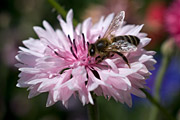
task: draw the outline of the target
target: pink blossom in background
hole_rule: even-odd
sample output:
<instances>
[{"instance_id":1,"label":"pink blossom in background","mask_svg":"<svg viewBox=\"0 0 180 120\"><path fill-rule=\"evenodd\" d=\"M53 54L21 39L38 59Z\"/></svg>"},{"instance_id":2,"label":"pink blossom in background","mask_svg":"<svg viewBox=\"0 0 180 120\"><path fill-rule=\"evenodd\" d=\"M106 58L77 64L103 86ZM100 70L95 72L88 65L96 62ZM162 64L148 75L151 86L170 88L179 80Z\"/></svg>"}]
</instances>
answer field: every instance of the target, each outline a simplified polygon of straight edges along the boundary
<instances>
[{"instance_id":1,"label":"pink blossom in background","mask_svg":"<svg viewBox=\"0 0 180 120\"><path fill-rule=\"evenodd\" d=\"M154 70L153 65L157 62L153 59L154 51L147 51L143 49L150 41L146 33L141 33L140 31L144 25L124 25L116 31L115 36L124 35L136 35L140 40L137 50L126 55L131 68L117 55L110 58L104 59L101 63L97 64L94 58L87 56L88 52L88 47L87 43L94 43L99 37L104 35L113 18L114 14L109 14L106 18L102 17L97 23L93 25L90 18L87 19L80 24L79 23L74 30L72 22L73 16L73 12L71 9L68 13L65 22L59 15L58 18L62 30L58 29L54 30L47 21L43 21L44 28L38 27L34 27L34 29L39 38L39 39L30 38L23 41L24 47L19 47L20 50L15 58L20 62L16 65L19 69L20 72L17 86L26 88L30 91L29 98L36 96L44 92L49 92L46 106L50 106L58 101L62 101L62 104L68 107L68 101L72 95L78 97L83 104L84 105L89 103L93 104L92 94L96 94L98 96L103 96L109 100L112 96L117 101L125 103L129 106L132 106L131 94L141 97L145 97L145 94L138 88L146 88L146 83L145 81L151 74L149 70Z\"/></svg>"},{"instance_id":2,"label":"pink blossom in background","mask_svg":"<svg viewBox=\"0 0 180 120\"><path fill-rule=\"evenodd\" d=\"M86 8L82 17L82 19L90 17L92 18L92 22L94 23L97 22L102 15L107 15L113 12L113 13L117 13L122 10L126 12L126 21L131 23L133 22L134 23L140 23L138 22L142 21L142 17L139 16L139 14L137 14L138 9L142 7L142 4L137 3L137 2L129 0L105 0L107 1L103 1L105 2L101 4L91 4Z\"/></svg>"},{"instance_id":3,"label":"pink blossom in background","mask_svg":"<svg viewBox=\"0 0 180 120\"><path fill-rule=\"evenodd\" d=\"M175 40L178 46L180 47L180 0L174 0L167 10L165 17L165 21L167 29L170 34Z\"/></svg>"},{"instance_id":4,"label":"pink blossom in background","mask_svg":"<svg viewBox=\"0 0 180 120\"><path fill-rule=\"evenodd\" d=\"M144 29L144 30L148 32L149 37L153 38L152 39L151 44L148 45L148 48L157 48L162 43L164 39L161 39L165 37L164 20L164 14L167 8L165 2L166 1L155 1L153 2L148 6L147 11L145 15L144 21L146 25Z\"/></svg>"}]
</instances>

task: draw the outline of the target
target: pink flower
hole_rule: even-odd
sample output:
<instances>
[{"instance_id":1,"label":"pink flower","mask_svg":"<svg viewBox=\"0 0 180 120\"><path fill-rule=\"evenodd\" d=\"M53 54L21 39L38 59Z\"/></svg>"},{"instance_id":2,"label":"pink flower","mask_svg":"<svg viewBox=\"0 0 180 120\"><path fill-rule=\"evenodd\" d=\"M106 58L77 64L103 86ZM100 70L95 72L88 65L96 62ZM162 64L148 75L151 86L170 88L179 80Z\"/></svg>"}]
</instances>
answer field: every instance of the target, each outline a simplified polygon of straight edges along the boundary
<instances>
[{"instance_id":1,"label":"pink flower","mask_svg":"<svg viewBox=\"0 0 180 120\"><path fill-rule=\"evenodd\" d=\"M59 16L58 17L62 30L59 29L55 30L45 21L43 21L43 25L45 29L38 27L33 27L39 38L39 39L28 38L30 39L23 41L24 47L20 47L19 53L15 58L20 62L17 66L21 72L19 75L20 78L17 85L19 87L28 87L29 92L29 99L41 93L45 92L49 92L49 94L46 106L50 106L58 101L62 101L62 102L67 108L69 98L73 95L78 97L83 104L84 105L89 103L93 104L92 94L96 93L97 97L102 95L106 98L110 99L112 96L116 101L120 101L121 103L125 103L130 106L132 105L131 94L136 95L140 97L145 97L145 94L138 88L146 88L145 84L146 84L145 80L151 73L148 71L154 69L153 65L157 62L152 58L155 52L151 51L147 51L142 48L150 42L150 38L147 38L145 33L140 33L141 28L142 30L143 25L125 25L118 29L115 34L116 36L123 35L134 35L140 38L140 44L138 45L137 50L126 55L127 58L131 67L130 69L127 64L118 55L108 58L97 64L94 58L89 56L87 58L88 52L88 42L93 43L97 40L99 36L103 36L112 20L114 14L109 14L106 18L102 17L99 22L92 26L91 18L86 19L82 24L80 24L74 29L72 24L73 14L72 9L67 13L66 22Z\"/></svg>"},{"instance_id":2,"label":"pink flower","mask_svg":"<svg viewBox=\"0 0 180 120\"><path fill-rule=\"evenodd\" d=\"M155 1L153 2L148 6L147 11L145 15L145 19L144 21L146 24L145 28L143 29L148 32L148 36L152 38L151 44L146 47L151 48L156 48L161 45L163 41L162 37L163 39L165 35L164 22L164 15L166 8L165 1Z\"/></svg>"},{"instance_id":3,"label":"pink flower","mask_svg":"<svg viewBox=\"0 0 180 120\"><path fill-rule=\"evenodd\" d=\"M170 34L175 40L178 46L180 47L180 6L179 8L180 4L180 0L174 0L172 4L171 4L167 10L165 17L165 21L167 29Z\"/></svg>"}]
</instances>

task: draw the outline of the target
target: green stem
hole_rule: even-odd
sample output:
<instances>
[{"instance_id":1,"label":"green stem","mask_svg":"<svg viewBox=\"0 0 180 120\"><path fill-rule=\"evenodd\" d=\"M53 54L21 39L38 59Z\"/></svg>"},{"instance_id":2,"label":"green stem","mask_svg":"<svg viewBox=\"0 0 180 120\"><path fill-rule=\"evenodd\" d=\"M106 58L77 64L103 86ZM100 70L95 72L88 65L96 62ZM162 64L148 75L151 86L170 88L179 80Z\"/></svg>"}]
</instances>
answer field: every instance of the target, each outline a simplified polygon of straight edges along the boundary
<instances>
[{"instance_id":1,"label":"green stem","mask_svg":"<svg viewBox=\"0 0 180 120\"><path fill-rule=\"evenodd\" d=\"M162 64L158 73L158 75L155 82L155 87L154 96L159 102L160 99L160 95L159 97L160 94L161 84L163 80L164 75L168 66L170 61L170 57L168 56L164 56L162 60Z\"/></svg>"},{"instance_id":2,"label":"green stem","mask_svg":"<svg viewBox=\"0 0 180 120\"><path fill-rule=\"evenodd\" d=\"M167 120L175 120L175 118L157 100L152 97L151 94L147 92L146 90L143 89L141 89L145 93L148 99L157 108L166 116ZM155 120L155 118L153 120ZM152 119L152 118L151 118Z\"/></svg>"},{"instance_id":3,"label":"green stem","mask_svg":"<svg viewBox=\"0 0 180 120\"><path fill-rule=\"evenodd\" d=\"M65 19L67 14L66 10L59 4L54 0L48 0L49 3L56 9L59 14L61 14L61 16ZM73 20L73 24L75 27L78 23L74 18Z\"/></svg>"},{"instance_id":4,"label":"green stem","mask_svg":"<svg viewBox=\"0 0 180 120\"><path fill-rule=\"evenodd\" d=\"M170 60L171 57L168 55L164 55L163 60L162 58L162 63L159 71L157 75L157 77L155 81L154 97L154 98L156 101L157 102L153 102L151 99L150 101L155 104L153 105L155 106L152 106L150 114L149 120L156 120L157 118L157 117L159 110L165 114L168 120L173 120L173 118L165 109L161 109L162 107L163 106L158 106L158 104L157 104L160 100L160 92L161 86L163 79L164 75L169 64Z\"/></svg>"},{"instance_id":5,"label":"green stem","mask_svg":"<svg viewBox=\"0 0 180 120\"><path fill-rule=\"evenodd\" d=\"M88 112L89 120L99 120L99 113L98 109L97 100L96 99L92 99L94 100L94 105L90 104L88 104Z\"/></svg>"}]
</instances>

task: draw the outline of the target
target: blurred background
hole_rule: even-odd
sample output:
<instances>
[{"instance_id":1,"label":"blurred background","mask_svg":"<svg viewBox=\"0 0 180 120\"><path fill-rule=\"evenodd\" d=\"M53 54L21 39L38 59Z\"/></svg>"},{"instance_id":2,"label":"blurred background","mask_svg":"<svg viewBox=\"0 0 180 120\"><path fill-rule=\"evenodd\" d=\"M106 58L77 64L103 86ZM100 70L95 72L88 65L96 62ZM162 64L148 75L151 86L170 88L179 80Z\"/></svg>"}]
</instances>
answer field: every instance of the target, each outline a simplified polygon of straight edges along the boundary
<instances>
[{"instance_id":1,"label":"blurred background","mask_svg":"<svg viewBox=\"0 0 180 120\"><path fill-rule=\"evenodd\" d=\"M38 38L33 30L33 26L42 26L42 21L46 20L55 28L59 28L58 22L56 18L58 14L54 8L49 4L47 0L1 0L0 3L0 120L88 120L86 107L82 106L78 99L71 98L69 109L64 108L60 101L51 107L47 108L45 106L47 98L47 93L41 94L34 98L30 99L27 98L28 94L28 90L21 88L17 88L16 85L18 78L18 70L13 66L17 62L14 58L18 50L18 46L22 46L22 41L31 37ZM126 12L126 16L125 20L130 24L145 24L145 25L142 31L148 33L148 36L153 39L146 49L156 51L155 59L157 60L156 68L152 73L151 77L147 80L147 84L151 89L149 92L153 93L155 80L158 71L161 65L162 58L161 47L167 40L174 41L175 45L167 44L165 48L165 52L173 51L171 54L171 58L162 83L160 95L161 97L161 104L171 112L173 116L180 120L180 67L179 60L180 52L179 54L180 42L180 0L107 0L57 0L58 3L62 5L67 12L71 7L74 11L74 16L79 22L88 17L92 17L95 23L102 15L106 15L112 12L118 13L116 12L123 10ZM148 118L152 104L146 99L138 98L133 95L133 107L129 108L125 105L115 102L112 98L110 101L106 100L102 97L98 97L98 100L100 112L100 119L103 120L143 120ZM158 114L158 120L165 119L162 114Z\"/></svg>"}]
</instances>

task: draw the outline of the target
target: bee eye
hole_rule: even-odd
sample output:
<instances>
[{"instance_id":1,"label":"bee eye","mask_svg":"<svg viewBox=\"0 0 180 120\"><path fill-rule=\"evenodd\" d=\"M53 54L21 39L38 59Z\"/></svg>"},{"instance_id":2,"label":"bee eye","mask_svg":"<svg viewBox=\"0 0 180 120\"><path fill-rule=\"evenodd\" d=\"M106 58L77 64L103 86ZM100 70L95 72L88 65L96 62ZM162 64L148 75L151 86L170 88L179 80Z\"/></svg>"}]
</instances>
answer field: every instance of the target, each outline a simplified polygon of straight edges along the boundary
<instances>
[{"instance_id":1,"label":"bee eye","mask_svg":"<svg viewBox=\"0 0 180 120\"><path fill-rule=\"evenodd\" d=\"M95 53L95 51L92 47L90 50L90 56L93 56Z\"/></svg>"},{"instance_id":2,"label":"bee eye","mask_svg":"<svg viewBox=\"0 0 180 120\"><path fill-rule=\"evenodd\" d=\"M90 56L94 56L95 54L95 47L92 43L90 46L89 52Z\"/></svg>"}]
</instances>

